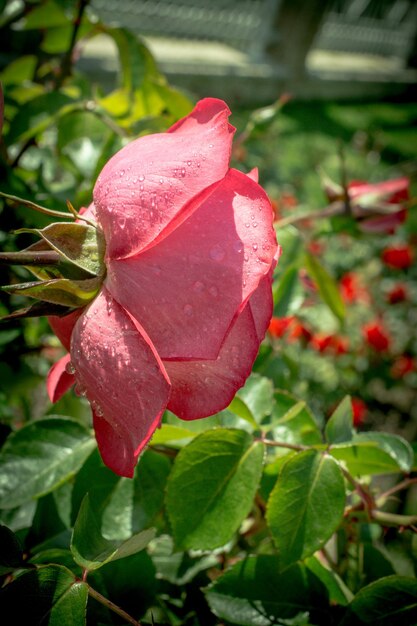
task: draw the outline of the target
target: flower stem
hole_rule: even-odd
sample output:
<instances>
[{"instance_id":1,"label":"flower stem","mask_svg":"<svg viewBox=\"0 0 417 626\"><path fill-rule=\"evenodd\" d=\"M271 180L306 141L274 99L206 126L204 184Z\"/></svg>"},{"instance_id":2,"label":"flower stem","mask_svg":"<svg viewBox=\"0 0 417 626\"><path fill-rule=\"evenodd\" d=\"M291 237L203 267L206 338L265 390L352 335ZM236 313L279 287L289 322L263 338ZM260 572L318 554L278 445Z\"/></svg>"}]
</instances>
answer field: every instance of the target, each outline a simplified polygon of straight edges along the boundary
<instances>
[{"instance_id":1,"label":"flower stem","mask_svg":"<svg viewBox=\"0 0 417 626\"><path fill-rule=\"evenodd\" d=\"M141 626L141 623L126 612L120 607L107 598L103 596L98 592L88 585L88 594L93 598L112 611L124 619L125 621L134 626Z\"/></svg>"},{"instance_id":2,"label":"flower stem","mask_svg":"<svg viewBox=\"0 0 417 626\"><path fill-rule=\"evenodd\" d=\"M30 201L13 195L0 192L0 196L15 203L23 205L33 209L41 213L55 217L59 217L68 219L70 215L66 212L63 212L50 209L47 208Z\"/></svg>"},{"instance_id":3,"label":"flower stem","mask_svg":"<svg viewBox=\"0 0 417 626\"><path fill-rule=\"evenodd\" d=\"M262 437L259 437L255 439L257 441L273 447L278 447L290 449L294 450L299 451L307 450L308 448L309 447L297 444L293 444L285 442L281 442L272 440Z\"/></svg>"},{"instance_id":4,"label":"flower stem","mask_svg":"<svg viewBox=\"0 0 417 626\"><path fill-rule=\"evenodd\" d=\"M82 20L85 9L88 4L89 0L79 0L78 2L77 11L73 21L73 26L70 43L68 49L62 59L59 73L56 82L56 88L60 88L65 79L70 76L72 71L73 55L78 33Z\"/></svg>"}]
</instances>

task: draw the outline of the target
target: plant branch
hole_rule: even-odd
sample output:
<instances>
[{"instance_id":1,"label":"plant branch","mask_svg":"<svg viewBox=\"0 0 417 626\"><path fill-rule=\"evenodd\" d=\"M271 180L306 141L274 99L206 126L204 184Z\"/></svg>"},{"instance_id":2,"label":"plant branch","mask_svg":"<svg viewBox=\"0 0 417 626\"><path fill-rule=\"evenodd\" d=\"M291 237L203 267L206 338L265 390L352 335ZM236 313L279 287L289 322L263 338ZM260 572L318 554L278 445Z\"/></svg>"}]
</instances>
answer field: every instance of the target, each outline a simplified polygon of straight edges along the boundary
<instances>
[{"instance_id":1,"label":"plant branch","mask_svg":"<svg viewBox=\"0 0 417 626\"><path fill-rule=\"evenodd\" d=\"M309 449L308 447L300 444L293 444L285 442L281 442L272 440L262 437L259 437L254 440L263 443L272 447L277 447L290 449L298 451L301 451Z\"/></svg>"},{"instance_id":2,"label":"plant branch","mask_svg":"<svg viewBox=\"0 0 417 626\"><path fill-rule=\"evenodd\" d=\"M340 466L343 474L347 480L352 486L359 496L367 513L369 518L372 517L372 514L375 507L375 503L373 498L371 494L357 481L353 477L341 464ZM352 507L344 513L347 514L356 509Z\"/></svg>"},{"instance_id":3,"label":"plant branch","mask_svg":"<svg viewBox=\"0 0 417 626\"><path fill-rule=\"evenodd\" d=\"M79 0L78 2L77 11L73 22L73 26L70 43L68 49L64 55L62 60L56 82L56 88L59 88L67 77L71 75L73 59L73 55L78 33L82 20L85 9L89 2L89 0Z\"/></svg>"},{"instance_id":4,"label":"plant branch","mask_svg":"<svg viewBox=\"0 0 417 626\"><path fill-rule=\"evenodd\" d=\"M275 224L278 228L297 223L303 221L307 219L320 219L334 216L343 214L345 210L344 202L333 202L333 203L323 208L318 211L307 211L303 213L299 213L298 215L291 215L276 221Z\"/></svg>"},{"instance_id":5,"label":"plant branch","mask_svg":"<svg viewBox=\"0 0 417 626\"><path fill-rule=\"evenodd\" d=\"M14 203L23 205L42 213L55 217L65 218L67 219L71 217L69 213L49 209L40 205L29 200L18 197L13 195L4 193L0 191L0 196Z\"/></svg>"},{"instance_id":6,"label":"plant branch","mask_svg":"<svg viewBox=\"0 0 417 626\"><path fill-rule=\"evenodd\" d=\"M417 483L417 477L413 478L407 478L402 481L396 485L395 485L380 495L377 500L378 505L382 504L387 498L401 490L406 489L410 486Z\"/></svg>"},{"instance_id":7,"label":"plant branch","mask_svg":"<svg viewBox=\"0 0 417 626\"><path fill-rule=\"evenodd\" d=\"M98 592L88 585L88 594L93 598L106 607L124 619L125 621L134 626L141 626L141 623L126 612L120 607L107 598L103 596Z\"/></svg>"}]
</instances>

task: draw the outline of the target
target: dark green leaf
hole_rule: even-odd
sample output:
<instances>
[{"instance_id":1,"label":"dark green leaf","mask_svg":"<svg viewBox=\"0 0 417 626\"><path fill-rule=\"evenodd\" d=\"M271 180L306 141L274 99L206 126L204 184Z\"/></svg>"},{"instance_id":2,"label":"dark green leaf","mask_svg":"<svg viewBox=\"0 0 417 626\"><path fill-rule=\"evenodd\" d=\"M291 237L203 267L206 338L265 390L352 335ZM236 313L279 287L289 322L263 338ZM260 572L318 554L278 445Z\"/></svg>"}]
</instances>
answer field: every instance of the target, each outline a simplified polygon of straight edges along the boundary
<instances>
[{"instance_id":1,"label":"dark green leaf","mask_svg":"<svg viewBox=\"0 0 417 626\"><path fill-rule=\"evenodd\" d=\"M306 268L312 278L315 282L323 300L334 314L340 321L343 321L345 314L345 307L339 291L338 286L335 280L313 255L307 253L305 256L305 260Z\"/></svg>"},{"instance_id":2,"label":"dark green leaf","mask_svg":"<svg viewBox=\"0 0 417 626\"><path fill-rule=\"evenodd\" d=\"M343 581L338 574L322 563L315 555L306 559L305 562L306 567L321 581L328 591L330 601L335 604L345 606L352 600L353 596L352 592L348 589Z\"/></svg>"},{"instance_id":3,"label":"dark green leaf","mask_svg":"<svg viewBox=\"0 0 417 626\"><path fill-rule=\"evenodd\" d=\"M83 501L77 518L75 524L71 544L71 549L74 559L80 566L89 570L94 570L102 567L105 563L123 558L129 556L138 552L145 548L155 535L155 531L153 528L134 535L125 541L121 541L109 540L103 537L101 530L101 511L95 512L91 506L88 494Z\"/></svg>"},{"instance_id":4,"label":"dark green leaf","mask_svg":"<svg viewBox=\"0 0 417 626\"><path fill-rule=\"evenodd\" d=\"M51 491L74 475L94 448L96 444L90 432L78 422L69 418L51 417L30 423L9 437L0 452L0 508L14 508L27 501L38 497Z\"/></svg>"},{"instance_id":5,"label":"dark green leaf","mask_svg":"<svg viewBox=\"0 0 417 626\"><path fill-rule=\"evenodd\" d=\"M271 413L273 406L273 385L271 380L258 374L254 373L248 378L243 388L238 391L237 395L245 404L252 414L257 423L259 424L265 416Z\"/></svg>"},{"instance_id":6,"label":"dark green leaf","mask_svg":"<svg viewBox=\"0 0 417 626\"><path fill-rule=\"evenodd\" d=\"M13 624L30 624L34 626L45 624L49 626L82 626L86 623L85 619L88 588L86 583L78 581L72 573L64 567L57 565L48 565L23 574L0 590L0 603L3 616L13 616Z\"/></svg>"},{"instance_id":7,"label":"dark green leaf","mask_svg":"<svg viewBox=\"0 0 417 626\"><path fill-rule=\"evenodd\" d=\"M326 438L329 443L338 443L351 441L354 433L353 428L353 414L351 398L350 396L346 396L341 402L332 414L326 425L325 432Z\"/></svg>"},{"instance_id":8,"label":"dark green leaf","mask_svg":"<svg viewBox=\"0 0 417 626\"><path fill-rule=\"evenodd\" d=\"M271 417L270 423L263 426L275 440L294 444L309 445L313 445L322 443L322 436L312 413L304 401L301 401L285 391L277 390L274 396L275 402Z\"/></svg>"},{"instance_id":9,"label":"dark green leaf","mask_svg":"<svg viewBox=\"0 0 417 626\"><path fill-rule=\"evenodd\" d=\"M146 450L142 455L135 471L132 516L132 528L133 532L138 532L149 526L154 520L155 516L162 510L165 494L165 487L171 468L171 463L165 456L156 453L150 450Z\"/></svg>"},{"instance_id":10,"label":"dark green leaf","mask_svg":"<svg viewBox=\"0 0 417 626\"><path fill-rule=\"evenodd\" d=\"M348 611L340 626L359 626L366 624L373 626L414 626L417 622L417 579L394 575L386 577L374 582L360 590L351 603Z\"/></svg>"},{"instance_id":11,"label":"dark green leaf","mask_svg":"<svg viewBox=\"0 0 417 626\"><path fill-rule=\"evenodd\" d=\"M6 526L0 525L0 544L1 548L0 555L0 575L10 572L14 569L24 566L23 561L23 553L21 545L15 534L8 528Z\"/></svg>"},{"instance_id":12,"label":"dark green leaf","mask_svg":"<svg viewBox=\"0 0 417 626\"><path fill-rule=\"evenodd\" d=\"M1 72L0 77L1 81L4 86L21 84L25 81L32 80L36 66L36 57L33 55L25 55L16 60L11 63Z\"/></svg>"},{"instance_id":13,"label":"dark green leaf","mask_svg":"<svg viewBox=\"0 0 417 626\"><path fill-rule=\"evenodd\" d=\"M263 446L259 443L254 443L249 434L239 430L217 429L203 433L182 449L175 460L174 467L168 480L166 503L176 545L181 548L210 549L220 547L230 540L250 510L261 475L263 458Z\"/></svg>"},{"instance_id":14,"label":"dark green leaf","mask_svg":"<svg viewBox=\"0 0 417 626\"><path fill-rule=\"evenodd\" d=\"M337 463L329 456L313 450L308 450L290 458L284 466L268 501L267 514L267 521L279 553L281 566L285 567L312 554L326 543L338 526L343 515L345 500L345 489L343 475Z\"/></svg>"},{"instance_id":15,"label":"dark green leaf","mask_svg":"<svg viewBox=\"0 0 417 626\"><path fill-rule=\"evenodd\" d=\"M332 445L329 451L334 458L344 461L352 474L357 475L393 473L397 472L401 470L407 472L411 469L413 458L412 450L409 444L402 438L396 435L372 432L374 433L360 433L355 435L352 441L348 444L338 444Z\"/></svg>"},{"instance_id":16,"label":"dark green leaf","mask_svg":"<svg viewBox=\"0 0 417 626\"><path fill-rule=\"evenodd\" d=\"M280 619L289 619L304 613L320 620L312 623L331 624L330 615L326 614L327 594L320 582L303 565L294 565L280 575L281 564L276 556L259 556L248 558L236 564L208 588L205 595L212 610L220 619L242 626L269 626L282 623Z\"/></svg>"},{"instance_id":17,"label":"dark green leaf","mask_svg":"<svg viewBox=\"0 0 417 626\"><path fill-rule=\"evenodd\" d=\"M298 266L291 264L279 278L277 287L274 291L274 310L273 314L278 317L284 317L289 313L296 289L299 285L298 270ZM301 302L302 300L302 294L301 296Z\"/></svg>"},{"instance_id":18,"label":"dark green leaf","mask_svg":"<svg viewBox=\"0 0 417 626\"><path fill-rule=\"evenodd\" d=\"M43 132L49 126L55 122L58 116L68 112L76 106L73 99L66 95L55 90L54 92L43 94L22 105L14 118L7 136L8 143L12 144L18 141L25 141Z\"/></svg>"}]
</instances>

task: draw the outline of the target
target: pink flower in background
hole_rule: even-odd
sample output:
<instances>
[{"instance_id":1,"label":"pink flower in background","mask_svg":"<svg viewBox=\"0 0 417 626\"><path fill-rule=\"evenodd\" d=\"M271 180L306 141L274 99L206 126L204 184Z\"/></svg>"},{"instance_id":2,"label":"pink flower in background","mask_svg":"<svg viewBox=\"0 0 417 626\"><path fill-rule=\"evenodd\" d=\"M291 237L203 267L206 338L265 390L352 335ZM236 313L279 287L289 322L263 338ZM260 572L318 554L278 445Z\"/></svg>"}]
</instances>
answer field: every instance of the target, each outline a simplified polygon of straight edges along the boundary
<instances>
[{"instance_id":1,"label":"pink flower in background","mask_svg":"<svg viewBox=\"0 0 417 626\"><path fill-rule=\"evenodd\" d=\"M103 231L106 242L106 277L99 293L90 305L63 318L50 317L51 327L70 352L51 368L47 389L54 402L75 382L78 393L87 397L91 404L96 437L103 460L117 475L132 476L138 456L158 426L166 408L186 420L206 417L226 407L249 374L272 315L271 280L278 255L271 204L253 172L249 176L228 167L234 129L227 122L230 112L223 101L207 98L199 102L191 113L164 133L139 138L123 148L104 167L95 185L92 204L85 214L95 219Z\"/></svg>"},{"instance_id":2,"label":"pink flower in background","mask_svg":"<svg viewBox=\"0 0 417 626\"><path fill-rule=\"evenodd\" d=\"M348 192L352 207L353 214L363 217L360 223L360 229L366 232L385 233L393 233L399 225L405 221L407 214L407 210L406 205L409 199L409 192L410 180L406 177L394 179L377 183L369 183L361 181L353 181L348 184Z\"/></svg>"}]
</instances>

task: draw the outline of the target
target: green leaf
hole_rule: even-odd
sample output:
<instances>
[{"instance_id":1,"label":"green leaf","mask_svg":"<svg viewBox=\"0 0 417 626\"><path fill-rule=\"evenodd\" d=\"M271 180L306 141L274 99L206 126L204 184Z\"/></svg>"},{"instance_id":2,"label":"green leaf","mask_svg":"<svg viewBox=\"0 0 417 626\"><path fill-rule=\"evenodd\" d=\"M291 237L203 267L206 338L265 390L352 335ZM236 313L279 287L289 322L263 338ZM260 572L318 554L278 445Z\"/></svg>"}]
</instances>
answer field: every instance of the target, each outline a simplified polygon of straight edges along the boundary
<instances>
[{"instance_id":1,"label":"green leaf","mask_svg":"<svg viewBox=\"0 0 417 626\"><path fill-rule=\"evenodd\" d=\"M25 55L10 63L0 74L0 80L4 86L13 85L18 85L24 82L32 79L35 71L37 61L35 55Z\"/></svg>"},{"instance_id":2,"label":"green leaf","mask_svg":"<svg viewBox=\"0 0 417 626\"><path fill-rule=\"evenodd\" d=\"M24 21L23 26L26 30L33 29L47 29L53 27L65 25L68 23L68 18L66 15L64 10L55 2L51 0L48 0L39 6L32 9L28 14Z\"/></svg>"},{"instance_id":3,"label":"green leaf","mask_svg":"<svg viewBox=\"0 0 417 626\"><path fill-rule=\"evenodd\" d=\"M120 87L130 93L140 89L147 74L158 76L159 74L154 60L151 54L147 48L139 38L131 32L123 28L106 28L105 32L112 37L116 44L118 49L120 66Z\"/></svg>"},{"instance_id":4,"label":"green leaf","mask_svg":"<svg viewBox=\"0 0 417 626\"><path fill-rule=\"evenodd\" d=\"M188 441L196 436L197 433L182 427L169 424L162 424L160 428L153 435L151 441L151 445L175 445L180 442Z\"/></svg>"},{"instance_id":5,"label":"green leaf","mask_svg":"<svg viewBox=\"0 0 417 626\"><path fill-rule=\"evenodd\" d=\"M352 599L353 595L338 574L322 563L315 555L306 559L305 562L306 567L321 581L328 591L329 599L332 604L337 604L345 607Z\"/></svg>"},{"instance_id":6,"label":"green leaf","mask_svg":"<svg viewBox=\"0 0 417 626\"><path fill-rule=\"evenodd\" d=\"M59 116L65 114L77 106L73 99L61 92L53 91L55 92L46 93L32 99L21 106L18 112L14 117L7 136L7 141L10 145L18 141L25 141L41 133L55 122Z\"/></svg>"},{"instance_id":7,"label":"green leaf","mask_svg":"<svg viewBox=\"0 0 417 626\"><path fill-rule=\"evenodd\" d=\"M136 554L127 557L122 560L109 562L101 568L89 574L88 580L92 587L120 607L129 614L137 618L141 618L149 607L154 601L157 588L156 572L155 567L148 553L144 550ZM107 623L114 624L114 613L110 611ZM92 619L91 624L96 624L102 621Z\"/></svg>"},{"instance_id":8,"label":"green leaf","mask_svg":"<svg viewBox=\"0 0 417 626\"><path fill-rule=\"evenodd\" d=\"M317 424L312 413L304 401L300 401L294 396L285 391L279 390L274 393L275 402L271 417L271 423L263 426L276 441L281 441L293 444L310 445L314 445L322 443L322 436Z\"/></svg>"},{"instance_id":9,"label":"green leaf","mask_svg":"<svg viewBox=\"0 0 417 626\"><path fill-rule=\"evenodd\" d=\"M253 372L244 385L237 393L237 397L241 399L245 404L258 424L261 423L262 419L271 413L273 406L273 384L271 380Z\"/></svg>"},{"instance_id":10,"label":"green leaf","mask_svg":"<svg viewBox=\"0 0 417 626\"><path fill-rule=\"evenodd\" d=\"M313 255L306 253L305 258L306 269L316 284L320 294L323 300L334 314L340 321L343 321L345 316L345 307L339 291L338 286L335 280Z\"/></svg>"},{"instance_id":11,"label":"green leaf","mask_svg":"<svg viewBox=\"0 0 417 626\"><path fill-rule=\"evenodd\" d=\"M88 590L87 584L79 581L71 572L64 567L57 565L47 565L23 574L0 590L0 603L3 616L13 616L13 623L32 624L48 624L48 626L83 626L86 622L86 609Z\"/></svg>"},{"instance_id":12,"label":"green leaf","mask_svg":"<svg viewBox=\"0 0 417 626\"><path fill-rule=\"evenodd\" d=\"M191 548L209 550L222 546L229 541L249 512L261 475L264 451L262 444L253 442L249 434L241 430L215 429L202 434L181 450L177 457L167 484L166 502L167 510L177 547L184 549Z\"/></svg>"},{"instance_id":13,"label":"green leaf","mask_svg":"<svg viewBox=\"0 0 417 626\"><path fill-rule=\"evenodd\" d=\"M360 590L349 606L349 610L339 626L359 626L366 624L373 626L410 626L417 623L417 582L415 578L394 575L386 577L374 582Z\"/></svg>"},{"instance_id":14,"label":"green leaf","mask_svg":"<svg viewBox=\"0 0 417 626\"><path fill-rule=\"evenodd\" d=\"M376 444L380 449L386 451L397 464L400 469L405 472L409 472L411 470L413 461L413 452L411 446L405 439L398 435L379 432L368 432L355 435L354 442L368 442Z\"/></svg>"},{"instance_id":15,"label":"green leaf","mask_svg":"<svg viewBox=\"0 0 417 626\"><path fill-rule=\"evenodd\" d=\"M298 269L298 265L290 265L279 278L277 287L274 291L273 298L274 296L274 316L281 317L285 317L290 311L291 313L294 302L294 294L299 286ZM302 294L300 294L300 298L297 298L296 304L300 304L303 298Z\"/></svg>"},{"instance_id":16,"label":"green leaf","mask_svg":"<svg viewBox=\"0 0 417 626\"><path fill-rule=\"evenodd\" d=\"M207 588L206 597L210 607L218 618L242 626L267 626L284 623L279 620L293 618L302 614L310 614L312 623L331 624L330 615L326 612L327 594L320 582L302 565L294 565L280 575L281 564L276 556L256 556L240 561Z\"/></svg>"},{"instance_id":17,"label":"green leaf","mask_svg":"<svg viewBox=\"0 0 417 626\"><path fill-rule=\"evenodd\" d=\"M152 560L156 566L158 578L168 581L179 586L183 586L192 580L198 574L204 570L218 566L218 559L215 553L211 553L202 557L198 556L192 556L187 552L182 552L174 551L173 539L168 535L162 535L153 541L150 549Z\"/></svg>"},{"instance_id":18,"label":"green leaf","mask_svg":"<svg viewBox=\"0 0 417 626\"><path fill-rule=\"evenodd\" d=\"M329 456L313 450L306 450L289 459L282 469L268 502L267 511L267 522L278 550L281 564L283 568L312 554L326 543L338 526L342 518L345 504L345 489L343 475L337 463Z\"/></svg>"},{"instance_id":19,"label":"green leaf","mask_svg":"<svg viewBox=\"0 0 417 626\"><path fill-rule=\"evenodd\" d=\"M227 409L235 415L241 418L250 424L254 429L258 429L258 425L252 414L252 413L244 401L240 397L236 395L230 404Z\"/></svg>"},{"instance_id":20,"label":"green leaf","mask_svg":"<svg viewBox=\"0 0 417 626\"><path fill-rule=\"evenodd\" d=\"M106 563L126 557L136 553L145 548L155 535L155 529L152 528L136 534L126 540L121 542L104 538L101 532L101 522L100 513L93 510L91 506L89 497L87 493L83 501L77 518L75 524L71 544L71 551L76 562L82 567L88 570L94 570L100 568Z\"/></svg>"},{"instance_id":21,"label":"green leaf","mask_svg":"<svg viewBox=\"0 0 417 626\"><path fill-rule=\"evenodd\" d=\"M157 514L162 510L164 501L166 484L171 468L171 462L165 456L156 453L150 450L146 450L141 456L135 471L132 510L132 530L135 532L142 530L152 524Z\"/></svg>"},{"instance_id":22,"label":"green leaf","mask_svg":"<svg viewBox=\"0 0 417 626\"><path fill-rule=\"evenodd\" d=\"M354 434L353 425L353 412L351 398L350 396L346 396L337 407L327 422L325 430L326 439L330 444L351 441Z\"/></svg>"},{"instance_id":23,"label":"green leaf","mask_svg":"<svg viewBox=\"0 0 417 626\"><path fill-rule=\"evenodd\" d=\"M411 447L404 439L399 436L385 433L360 433L355 435L349 444L333 444L328 452L336 459L344 461L348 468L349 472L356 476L371 474L372 475L391 473L402 471L409 472L412 466L413 456Z\"/></svg>"},{"instance_id":24,"label":"green leaf","mask_svg":"<svg viewBox=\"0 0 417 626\"><path fill-rule=\"evenodd\" d=\"M58 132L57 141L57 145L60 151L71 143L78 140L87 138L92 141L102 144L107 140L110 129L100 118L97 114L90 111L73 111L66 115L62 116L59 120L57 127Z\"/></svg>"},{"instance_id":25,"label":"green leaf","mask_svg":"<svg viewBox=\"0 0 417 626\"><path fill-rule=\"evenodd\" d=\"M17 568L24 567L22 547L16 535L8 528L6 526L0 525L0 544L1 548L0 555L0 575L3 575L12 571Z\"/></svg>"},{"instance_id":26,"label":"green leaf","mask_svg":"<svg viewBox=\"0 0 417 626\"><path fill-rule=\"evenodd\" d=\"M78 422L69 418L51 417L33 422L14 433L9 437L0 452L0 508L14 508L27 501L38 497L51 491L74 475L94 448L96 444L90 432Z\"/></svg>"}]
</instances>

